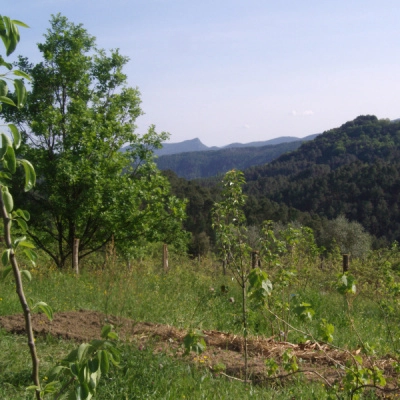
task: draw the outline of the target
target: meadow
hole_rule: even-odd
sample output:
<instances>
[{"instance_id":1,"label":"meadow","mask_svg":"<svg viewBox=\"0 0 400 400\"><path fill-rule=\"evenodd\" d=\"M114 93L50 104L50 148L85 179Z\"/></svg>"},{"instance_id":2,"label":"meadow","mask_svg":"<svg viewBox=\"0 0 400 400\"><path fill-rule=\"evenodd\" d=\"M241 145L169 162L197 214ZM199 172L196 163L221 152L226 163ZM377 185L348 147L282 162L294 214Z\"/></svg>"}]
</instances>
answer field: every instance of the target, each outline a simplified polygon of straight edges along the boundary
<instances>
[{"instance_id":1,"label":"meadow","mask_svg":"<svg viewBox=\"0 0 400 400\"><path fill-rule=\"evenodd\" d=\"M240 291L229 270L224 276L220 261L212 257L194 261L171 252L168 273L163 271L157 246L153 256L132 263L130 269L115 257L106 265L87 261L78 277L71 270L59 271L46 260L31 269L32 281L26 284L26 294L32 303L44 301L51 305L55 313L64 311L93 310L111 316L175 327L188 332L195 329L218 331L242 336ZM398 248L388 249L374 252L367 258L351 261L350 272L355 278L356 293L345 296L339 292L342 262L339 252L324 258L294 257L282 259L281 268L266 269L276 292L270 296L269 308L273 314L248 303L249 336L271 338L276 342L303 343L311 339L321 338L321 324L334 326L331 345L378 361L389 355L395 359L400 348L397 270L400 260ZM205 365L195 353L184 356L181 351L160 350L158 341L150 337L144 348L134 341L121 341L120 346L122 357L121 367L113 369L101 380L96 397L100 399L243 399L289 399L357 398L342 386L335 387L336 394L332 398L323 380L309 380L301 373L282 379L256 381L252 384L242 384L240 376L230 378L223 374L215 373L218 362ZM5 399L21 399L32 398L32 394L25 391L30 384L30 359L25 336L1 331L0 346L0 398ZM46 381L46 371L76 346L75 342L46 335L37 335L36 342L41 363L41 379ZM0 317L21 312L13 280L9 277L0 283ZM303 318L293 311L301 304L308 304L313 318ZM383 390L369 390L365 387L360 398L383 398ZM292 271L289 279L282 281L281 270ZM392 379L385 387L391 390L398 384ZM397 391L388 391L385 398L395 398Z\"/></svg>"}]
</instances>

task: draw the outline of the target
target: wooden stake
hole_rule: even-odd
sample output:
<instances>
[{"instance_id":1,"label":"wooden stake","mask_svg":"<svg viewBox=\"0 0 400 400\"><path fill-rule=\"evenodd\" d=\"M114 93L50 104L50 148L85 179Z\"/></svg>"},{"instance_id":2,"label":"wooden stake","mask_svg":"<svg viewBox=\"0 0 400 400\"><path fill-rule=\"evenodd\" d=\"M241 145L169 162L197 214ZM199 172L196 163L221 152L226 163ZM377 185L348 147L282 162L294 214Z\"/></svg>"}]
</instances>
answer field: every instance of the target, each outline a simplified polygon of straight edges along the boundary
<instances>
[{"instance_id":1,"label":"wooden stake","mask_svg":"<svg viewBox=\"0 0 400 400\"><path fill-rule=\"evenodd\" d=\"M168 263L168 251L167 244L164 244L163 247L163 268L165 273L167 273L169 268Z\"/></svg>"},{"instance_id":2,"label":"wooden stake","mask_svg":"<svg viewBox=\"0 0 400 400\"><path fill-rule=\"evenodd\" d=\"M343 274L345 274L349 269L349 254L343 254Z\"/></svg>"},{"instance_id":3,"label":"wooden stake","mask_svg":"<svg viewBox=\"0 0 400 400\"><path fill-rule=\"evenodd\" d=\"M79 245L80 239L76 238L74 238L73 249L72 262L72 266L76 273L76 275L79 275Z\"/></svg>"}]
</instances>

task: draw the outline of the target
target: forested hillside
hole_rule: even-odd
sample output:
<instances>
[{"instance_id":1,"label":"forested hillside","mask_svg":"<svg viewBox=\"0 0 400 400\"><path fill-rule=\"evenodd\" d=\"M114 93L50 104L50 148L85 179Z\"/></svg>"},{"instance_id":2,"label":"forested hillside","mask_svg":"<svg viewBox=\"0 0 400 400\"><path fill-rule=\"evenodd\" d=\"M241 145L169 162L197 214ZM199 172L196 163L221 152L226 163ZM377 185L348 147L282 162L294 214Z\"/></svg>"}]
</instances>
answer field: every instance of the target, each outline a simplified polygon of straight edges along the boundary
<instances>
[{"instance_id":1,"label":"forested hillside","mask_svg":"<svg viewBox=\"0 0 400 400\"><path fill-rule=\"evenodd\" d=\"M254 220L255 216L262 221L270 211L264 202L271 201L308 213L312 217L326 217L330 219L343 215L350 220L360 222L370 233L384 241L400 240L400 215L399 211L400 191L400 123L387 120L379 120L374 116L361 116L335 129L325 132L312 141L304 143L298 150L282 156L271 163L251 168L245 171L247 183L246 188L249 206L248 217Z\"/></svg>"},{"instance_id":2,"label":"forested hillside","mask_svg":"<svg viewBox=\"0 0 400 400\"><path fill-rule=\"evenodd\" d=\"M243 170L252 166L268 163L283 154L297 149L303 142L300 140L274 145L270 145L259 147L231 147L213 151L206 151L188 152L161 156L155 160L159 169L164 170L173 170L178 176L189 179L205 178L223 174L232 169L236 169Z\"/></svg>"}]
</instances>

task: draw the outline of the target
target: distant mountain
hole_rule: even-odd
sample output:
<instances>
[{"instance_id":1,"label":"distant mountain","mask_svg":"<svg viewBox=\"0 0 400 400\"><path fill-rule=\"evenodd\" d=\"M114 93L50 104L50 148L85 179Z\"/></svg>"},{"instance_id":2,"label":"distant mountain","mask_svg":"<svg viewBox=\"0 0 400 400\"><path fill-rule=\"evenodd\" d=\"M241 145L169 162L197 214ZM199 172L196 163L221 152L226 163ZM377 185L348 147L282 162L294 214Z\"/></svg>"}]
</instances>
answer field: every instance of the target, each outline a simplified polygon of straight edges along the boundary
<instances>
[{"instance_id":1,"label":"distant mountain","mask_svg":"<svg viewBox=\"0 0 400 400\"><path fill-rule=\"evenodd\" d=\"M233 143L223 147L223 149L230 148L235 148L242 147L240 148L249 147L263 147L269 145L277 145L282 143L286 143L298 141L302 141L300 142L311 140L312 140L319 135L318 134L315 134L302 138L286 136L276 138L265 141L261 141L246 143L245 144L239 143Z\"/></svg>"},{"instance_id":2,"label":"distant mountain","mask_svg":"<svg viewBox=\"0 0 400 400\"><path fill-rule=\"evenodd\" d=\"M315 134L305 137L307 138L287 137L280 137L264 141L260 141L242 144L243 143L234 143L226 145L227 146L217 147L215 146L209 147L205 145L197 138L176 143L163 143L163 148L155 151L155 155L160 156L169 155L182 153L189 152L208 151L225 149L229 148L262 147L269 145L277 145L282 143L286 143L298 141L311 140L315 138L319 134Z\"/></svg>"},{"instance_id":3,"label":"distant mountain","mask_svg":"<svg viewBox=\"0 0 400 400\"><path fill-rule=\"evenodd\" d=\"M179 177L191 180L192 179L205 178L212 177L223 174L228 171L235 168L241 170L257 165L262 165L271 161L283 154L297 149L304 142L298 140L289 142L259 147L229 147L213 151L203 151L165 155L155 159L156 164L160 170L170 170L176 173Z\"/></svg>"},{"instance_id":4,"label":"distant mountain","mask_svg":"<svg viewBox=\"0 0 400 400\"><path fill-rule=\"evenodd\" d=\"M155 151L156 156L161 156L182 153L187 152L191 152L206 151L210 150L217 149L217 147L211 148L205 145L197 138L193 139L175 143L162 143L163 148Z\"/></svg>"}]
</instances>

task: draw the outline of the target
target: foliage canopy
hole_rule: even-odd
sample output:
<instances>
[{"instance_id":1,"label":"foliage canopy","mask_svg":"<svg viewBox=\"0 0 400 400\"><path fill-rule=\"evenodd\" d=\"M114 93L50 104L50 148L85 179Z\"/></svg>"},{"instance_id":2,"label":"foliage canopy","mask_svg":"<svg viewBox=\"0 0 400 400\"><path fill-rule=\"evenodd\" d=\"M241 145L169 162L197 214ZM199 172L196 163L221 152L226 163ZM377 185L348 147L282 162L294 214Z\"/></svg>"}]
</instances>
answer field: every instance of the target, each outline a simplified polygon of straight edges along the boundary
<instances>
[{"instance_id":1,"label":"foliage canopy","mask_svg":"<svg viewBox=\"0 0 400 400\"><path fill-rule=\"evenodd\" d=\"M19 68L33 77L28 105L20 112L8 108L6 115L8 119L18 124L23 133L24 141L21 152L34 162L38 176L38 184L31 197L16 199L32 212L32 229L28 232L38 246L50 255L59 267L63 267L71 255L75 237L80 239L79 253L81 258L99 249L107 242L113 240L127 256L132 251L134 241L161 240L169 242L174 238L183 238L181 223L185 215L183 202L170 195L170 188L168 182L157 169L153 161L153 150L169 137L166 133L157 134L153 125L142 135L135 133L135 121L141 114L139 89L127 87L127 77L122 71L128 60L116 50L107 52L96 47L95 39L80 25L75 25L59 14L52 17L44 42L38 45L44 61L33 66L26 58L19 58Z\"/></svg>"}]
</instances>

